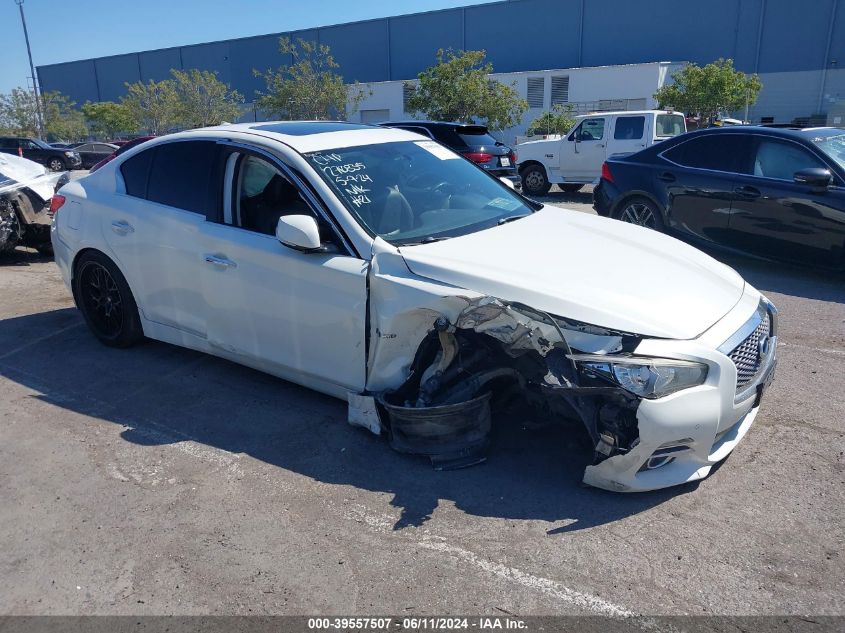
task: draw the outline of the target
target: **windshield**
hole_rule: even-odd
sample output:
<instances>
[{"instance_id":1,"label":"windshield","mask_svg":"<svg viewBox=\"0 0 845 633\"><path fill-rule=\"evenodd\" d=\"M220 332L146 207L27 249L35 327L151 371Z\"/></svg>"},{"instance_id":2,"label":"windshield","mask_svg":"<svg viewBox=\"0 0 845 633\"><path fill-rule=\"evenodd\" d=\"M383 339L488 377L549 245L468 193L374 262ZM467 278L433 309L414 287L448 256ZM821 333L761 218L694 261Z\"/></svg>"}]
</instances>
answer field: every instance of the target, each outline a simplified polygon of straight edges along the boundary
<instances>
[{"instance_id":1,"label":"windshield","mask_svg":"<svg viewBox=\"0 0 845 633\"><path fill-rule=\"evenodd\" d=\"M539 208L517 194L506 185L450 150L433 141L408 141L326 150L304 154L307 160L329 185L360 224L372 235L378 235L394 245L421 243L467 234L527 215Z\"/></svg>"},{"instance_id":2,"label":"windshield","mask_svg":"<svg viewBox=\"0 0 845 633\"><path fill-rule=\"evenodd\" d=\"M834 161L842 168L845 169L845 133L840 135L830 136L814 139L816 146Z\"/></svg>"},{"instance_id":3,"label":"windshield","mask_svg":"<svg viewBox=\"0 0 845 633\"><path fill-rule=\"evenodd\" d=\"M656 122L655 137L664 138L673 137L685 133L685 123L683 115L667 114L659 114L656 118Z\"/></svg>"}]
</instances>

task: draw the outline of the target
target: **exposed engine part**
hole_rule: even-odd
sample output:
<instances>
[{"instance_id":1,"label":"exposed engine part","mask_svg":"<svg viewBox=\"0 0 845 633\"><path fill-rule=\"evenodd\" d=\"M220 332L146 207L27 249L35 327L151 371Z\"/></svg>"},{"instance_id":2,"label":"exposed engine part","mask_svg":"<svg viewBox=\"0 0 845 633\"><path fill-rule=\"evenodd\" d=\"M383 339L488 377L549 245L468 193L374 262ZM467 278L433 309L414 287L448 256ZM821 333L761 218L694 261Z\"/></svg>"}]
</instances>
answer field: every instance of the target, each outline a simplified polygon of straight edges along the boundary
<instances>
[{"instance_id":1,"label":"exposed engine part","mask_svg":"<svg viewBox=\"0 0 845 633\"><path fill-rule=\"evenodd\" d=\"M518 401L538 411L545 417L560 421L573 420L580 422L592 440L596 463L614 455L627 452L639 440L636 416L639 399L617 386L584 375L572 359L573 352L616 353L636 344L636 339L627 334L569 323L528 307L486 297L468 302L451 323L443 314L438 316L417 350L406 381L396 389L383 392L378 399L394 448L404 452L428 455L442 466L454 459L461 465L479 462L489 434L490 407L496 408ZM579 343L579 347L570 347L569 336Z\"/></svg>"},{"instance_id":2,"label":"exposed engine part","mask_svg":"<svg viewBox=\"0 0 845 633\"><path fill-rule=\"evenodd\" d=\"M21 241L23 233L15 208L13 206L11 199L5 196L0 196L0 252L12 250Z\"/></svg>"}]
</instances>

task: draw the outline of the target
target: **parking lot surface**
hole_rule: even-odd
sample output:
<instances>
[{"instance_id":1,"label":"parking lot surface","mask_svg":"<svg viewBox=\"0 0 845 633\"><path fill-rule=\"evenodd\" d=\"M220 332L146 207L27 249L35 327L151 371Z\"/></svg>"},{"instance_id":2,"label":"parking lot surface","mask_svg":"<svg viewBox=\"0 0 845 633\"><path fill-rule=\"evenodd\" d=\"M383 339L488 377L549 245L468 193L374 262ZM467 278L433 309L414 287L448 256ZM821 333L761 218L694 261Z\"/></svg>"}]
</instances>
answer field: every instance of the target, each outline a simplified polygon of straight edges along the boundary
<instances>
[{"instance_id":1,"label":"parking lot surface","mask_svg":"<svg viewBox=\"0 0 845 633\"><path fill-rule=\"evenodd\" d=\"M655 493L619 495L579 485L591 452L580 439L528 419L498 419L487 463L461 471L435 472L426 460L392 452L386 441L347 424L345 403L226 361L152 341L127 351L104 348L86 329L52 262L21 248L0 262L0 610L4 614L605 614L844 614L845 594L845 280L840 276L717 254L776 302L781 314L778 374L754 426L732 456L705 481ZM589 191L576 194L550 193L545 201L589 212ZM637 274L635 262L619 262L619 275Z\"/></svg>"}]
</instances>

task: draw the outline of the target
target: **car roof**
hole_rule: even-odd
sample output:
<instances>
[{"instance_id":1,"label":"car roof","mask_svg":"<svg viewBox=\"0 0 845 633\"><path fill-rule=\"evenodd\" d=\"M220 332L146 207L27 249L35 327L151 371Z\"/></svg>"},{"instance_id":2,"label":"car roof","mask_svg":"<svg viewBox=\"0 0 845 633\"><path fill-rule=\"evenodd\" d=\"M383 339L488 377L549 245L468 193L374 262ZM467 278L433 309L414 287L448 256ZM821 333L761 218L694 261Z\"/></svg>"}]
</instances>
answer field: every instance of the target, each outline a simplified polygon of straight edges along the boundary
<instances>
[{"instance_id":1,"label":"car roof","mask_svg":"<svg viewBox=\"0 0 845 633\"><path fill-rule=\"evenodd\" d=\"M716 127L706 128L689 132L685 138L695 135L724 134L759 133L771 136L807 140L811 140L820 137L832 136L845 134L845 129L829 127L801 128L797 127L791 128L771 127L760 125L736 125L738 126Z\"/></svg>"},{"instance_id":2,"label":"car roof","mask_svg":"<svg viewBox=\"0 0 845 633\"><path fill-rule=\"evenodd\" d=\"M278 121L274 122L259 122L236 124L230 124L188 131L177 134L183 138L192 134L208 132L236 132L247 133L282 142L301 153L336 148L408 140L420 141L420 135L410 132L394 128L339 121Z\"/></svg>"},{"instance_id":3,"label":"car roof","mask_svg":"<svg viewBox=\"0 0 845 633\"><path fill-rule=\"evenodd\" d=\"M485 125L481 124L426 120L408 120L406 121L391 121L380 123L379 126L412 126L429 128L438 127L461 128L479 128L488 129Z\"/></svg>"}]
</instances>

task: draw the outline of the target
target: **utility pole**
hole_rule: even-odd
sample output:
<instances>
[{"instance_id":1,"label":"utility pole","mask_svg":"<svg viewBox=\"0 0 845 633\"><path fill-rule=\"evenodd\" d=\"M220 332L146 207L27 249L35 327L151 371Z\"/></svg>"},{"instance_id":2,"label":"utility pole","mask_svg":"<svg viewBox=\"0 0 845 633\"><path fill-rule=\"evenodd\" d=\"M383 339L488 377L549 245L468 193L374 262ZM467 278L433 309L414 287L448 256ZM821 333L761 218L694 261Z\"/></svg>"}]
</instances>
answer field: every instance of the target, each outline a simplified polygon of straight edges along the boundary
<instances>
[{"instance_id":1,"label":"utility pole","mask_svg":"<svg viewBox=\"0 0 845 633\"><path fill-rule=\"evenodd\" d=\"M43 138L43 122L41 110L41 102L38 87L37 77L35 73L32 59L30 43L25 18L23 6L24 0L14 0L19 8L26 44L33 85L33 90L35 98L37 119L38 134L39 138Z\"/></svg>"}]
</instances>

